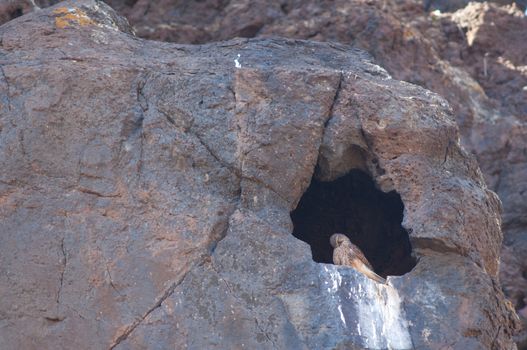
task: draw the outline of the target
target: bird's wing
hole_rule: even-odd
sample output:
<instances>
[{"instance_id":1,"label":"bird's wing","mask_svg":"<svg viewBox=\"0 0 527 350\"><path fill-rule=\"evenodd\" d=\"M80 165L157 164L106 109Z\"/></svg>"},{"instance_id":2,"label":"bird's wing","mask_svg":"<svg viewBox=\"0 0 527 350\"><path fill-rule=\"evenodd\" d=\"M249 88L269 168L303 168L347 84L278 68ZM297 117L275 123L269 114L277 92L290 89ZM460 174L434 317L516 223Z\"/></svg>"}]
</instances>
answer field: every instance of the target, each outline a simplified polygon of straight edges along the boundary
<instances>
[{"instance_id":1,"label":"bird's wing","mask_svg":"<svg viewBox=\"0 0 527 350\"><path fill-rule=\"evenodd\" d=\"M360 248L353 244L352 243L350 248L352 252L351 251L351 255L358 259L368 268L373 271L373 269L371 265L360 249Z\"/></svg>"}]
</instances>

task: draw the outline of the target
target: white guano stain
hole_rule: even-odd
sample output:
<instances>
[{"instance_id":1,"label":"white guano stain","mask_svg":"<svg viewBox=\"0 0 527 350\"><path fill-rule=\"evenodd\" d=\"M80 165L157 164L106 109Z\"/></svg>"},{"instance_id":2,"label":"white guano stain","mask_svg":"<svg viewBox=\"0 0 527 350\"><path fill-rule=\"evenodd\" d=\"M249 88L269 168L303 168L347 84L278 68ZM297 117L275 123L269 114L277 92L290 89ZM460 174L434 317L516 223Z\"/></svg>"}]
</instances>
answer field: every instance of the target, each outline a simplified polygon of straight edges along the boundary
<instances>
[{"instance_id":1,"label":"white guano stain","mask_svg":"<svg viewBox=\"0 0 527 350\"><path fill-rule=\"evenodd\" d=\"M338 309L340 316L341 319L344 325L346 326L346 321L344 315L342 311L342 305L338 305L337 309Z\"/></svg>"},{"instance_id":2,"label":"white guano stain","mask_svg":"<svg viewBox=\"0 0 527 350\"><path fill-rule=\"evenodd\" d=\"M375 349L408 349L413 347L405 313L401 306L402 302L397 290L390 285L382 285L361 276L350 278L347 274L343 277L336 268L324 266L325 275L331 288L325 288L332 297L341 320L345 328L351 330L347 325L352 319L356 320L356 331L362 340L364 347Z\"/></svg>"},{"instance_id":3,"label":"white guano stain","mask_svg":"<svg viewBox=\"0 0 527 350\"><path fill-rule=\"evenodd\" d=\"M239 54L237 54L237 58L235 59L234 60L235 66L236 68L240 68L242 67L239 61L239 60L241 57L241 55Z\"/></svg>"}]
</instances>

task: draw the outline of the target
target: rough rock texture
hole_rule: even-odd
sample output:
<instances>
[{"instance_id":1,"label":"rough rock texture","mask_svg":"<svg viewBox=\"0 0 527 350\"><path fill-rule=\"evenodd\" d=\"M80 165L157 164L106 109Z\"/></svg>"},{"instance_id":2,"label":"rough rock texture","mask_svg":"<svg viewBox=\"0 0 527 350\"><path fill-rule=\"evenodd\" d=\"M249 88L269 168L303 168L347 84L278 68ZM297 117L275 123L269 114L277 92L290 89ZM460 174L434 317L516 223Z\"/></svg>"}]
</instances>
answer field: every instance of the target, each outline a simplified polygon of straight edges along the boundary
<instances>
[{"instance_id":1,"label":"rough rock texture","mask_svg":"<svg viewBox=\"0 0 527 350\"><path fill-rule=\"evenodd\" d=\"M455 119L444 99L415 85L394 80L361 51L342 45L282 39L238 40L201 46L189 46L147 41L134 37L127 23L100 1L67 2L12 20L1 27L0 140L0 331L3 349L107 348L114 349L219 348L349 349L356 348L480 348L515 349L511 336L517 321L497 284L499 250L501 243L499 200L486 186L475 160L461 148ZM315 263L308 246L293 236L290 216L310 182L316 167L319 180L332 180L357 167L366 171L382 191L398 191L405 206L403 225L408 231L419 263L404 277L391 276L387 286L377 285L349 268Z\"/></svg>"},{"instance_id":2,"label":"rough rock texture","mask_svg":"<svg viewBox=\"0 0 527 350\"><path fill-rule=\"evenodd\" d=\"M35 5L31 1L11 0L0 0L0 25L14 18L21 16L26 13L33 11L35 9Z\"/></svg>"},{"instance_id":3,"label":"rough rock texture","mask_svg":"<svg viewBox=\"0 0 527 350\"><path fill-rule=\"evenodd\" d=\"M10 20L21 16L24 14L37 10L41 8L50 6L59 2L58 0L0 0L0 25Z\"/></svg>"},{"instance_id":4,"label":"rough rock texture","mask_svg":"<svg viewBox=\"0 0 527 350\"><path fill-rule=\"evenodd\" d=\"M500 270L500 275L502 287L507 296L514 304L517 310L518 315L523 322L524 326L523 332L517 335L516 339L518 344L518 349L527 349L527 330L524 325L527 324L527 263L527 236L522 234L512 236L505 242L502 251L502 266Z\"/></svg>"},{"instance_id":5,"label":"rough rock texture","mask_svg":"<svg viewBox=\"0 0 527 350\"><path fill-rule=\"evenodd\" d=\"M444 58L450 61L453 56L462 59L465 71L477 81L475 88L481 91L476 94L471 94L472 116L466 119L469 123L465 127L463 141L477 155L488 185L498 193L503 203L503 228L506 236L504 240L500 278L503 289L518 311L524 325L523 333L518 337L518 343L521 349L527 349L527 316L525 309L527 298L527 103L527 45L524 38L527 31L527 18L514 7L499 7L486 4L472 4L446 18L464 31L465 39L452 26L446 38L452 42L459 41L463 45L457 46L443 42L439 46ZM443 29L450 26L442 18Z\"/></svg>"},{"instance_id":6,"label":"rough rock texture","mask_svg":"<svg viewBox=\"0 0 527 350\"><path fill-rule=\"evenodd\" d=\"M489 1L479 0L424 0L425 8L432 10L439 10L445 12L447 11L450 12L458 10L464 8L472 2L490 2L502 5L507 5L512 3L516 3L519 7L520 6L524 11L527 5L527 0L493 0Z\"/></svg>"},{"instance_id":7,"label":"rough rock texture","mask_svg":"<svg viewBox=\"0 0 527 350\"><path fill-rule=\"evenodd\" d=\"M352 43L369 51L375 58L394 78L418 84L444 96L453 108L461 133L461 141L465 148L476 155L488 185L497 192L503 203L503 227L505 236L501 280L504 289L519 311L524 307L527 296L527 270L521 262L527 261L527 255L522 242L527 241L527 70L525 65L527 48L527 19L524 14L525 1L516 1L517 5L499 6L513 1L508 0L485 3L472 3L463 8L468 2L463 0L431 1L431 8L460 11L443 14L428 14L423 11L423 0L391 1L364 1L360 0L314 1L283 0L279 1L215 0L189 2L170 0L157 1L141 0L134 2L119 0L107 1L129 19L140 37L184 43L200 43L229 39L235 37L263 37L276 35L294 38Z\"/></svg>"}]
</instances>

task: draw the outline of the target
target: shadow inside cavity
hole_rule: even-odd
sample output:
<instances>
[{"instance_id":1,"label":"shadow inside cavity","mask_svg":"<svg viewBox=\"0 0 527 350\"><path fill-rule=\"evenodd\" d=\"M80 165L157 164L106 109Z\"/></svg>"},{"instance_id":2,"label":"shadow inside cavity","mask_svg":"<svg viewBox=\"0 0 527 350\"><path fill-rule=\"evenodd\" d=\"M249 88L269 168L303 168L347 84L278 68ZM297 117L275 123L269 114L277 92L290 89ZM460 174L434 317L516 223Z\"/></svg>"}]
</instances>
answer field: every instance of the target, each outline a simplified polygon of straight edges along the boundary
<instances>
[{"instance_id":1,"label":"shadow inside cavity","mask_svg":"<svg viewBox=\"0 0 527 350\"><path fill-rule=\"evenodd\" d=\"M352 170L347 174L333 181L325 182L313 179L309 187L302 197L296 209L290 214L294 225L293 235L311 246L313 260L320 263L332 263L332 257L333 249L330 245L329 238L333 233L342 233L347 235L353 243L361 249L374 268L377 273L384 277L388 275L402 275L410 271L417 264L411 254L412 250L409 239L408 233L401 225L404 207L399 194L394 191L385 193L375 188L373 180L365 173L359 170Z\"/></svg>"}]
</instances>

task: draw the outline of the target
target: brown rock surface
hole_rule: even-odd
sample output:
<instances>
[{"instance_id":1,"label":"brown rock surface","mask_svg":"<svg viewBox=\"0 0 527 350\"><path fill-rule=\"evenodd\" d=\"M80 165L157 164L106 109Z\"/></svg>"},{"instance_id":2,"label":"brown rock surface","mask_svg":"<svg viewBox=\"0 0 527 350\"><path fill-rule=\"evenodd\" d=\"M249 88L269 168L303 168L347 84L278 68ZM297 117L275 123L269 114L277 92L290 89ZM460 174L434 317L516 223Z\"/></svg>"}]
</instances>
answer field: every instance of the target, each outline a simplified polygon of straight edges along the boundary
<instances>
[{"instance_id":1,"label":"brown rock surface","mask_svg":"<svg viewBox=\"0 0 527 350\"><path fill-rule=\"evenodd\" d=\"M186 43L200 43L229 39L236 36L249 37L279 36L354 44L369 51L382 66L397 79L408 81L425 87L445 97L453 108L461 133L461 141L465 148L476 155L489 187L497 192L503 204L503 227L509 249L505 247L504 254L516 254L503 259L503 286L507 292L514 283L519 291L527 282L523 265L506 266L512 263L527 260L524 248L511 246L512 242L526 241L527 237L527 73L525 63L527 20L523 13L525 1L516 1L521 8L512 5L502 6L509 0L467 4L469 1L432 1L432 8L459 11L437 15L423 12L423 1L364 1L360 0L314 1L283 0L278 2L240 0L185 2L167 0L156 2L145 0L126 2L119 0L107 0L111 5L127 16L140 36L153 39ZM518 309L524 304L516 302L527 296L525 288L519 299L516 292L509 295Z\"/></svg>"},{"instance_id":2,"label":"brown rock surface","mask_svg":"<svg viewBox=\"0 0 527 350\"><path fill-rule=\"evenodd\" d=\"M344 45L280 39L237 40L200 46L179 45L142 40L133 36L127 23L101 2L71 1L13 20L1 27L0 144L0 336L6 349L112 348L120 349L301 348L488 348L511 349L515 317L496 284L501 238L498 198L486 186L475 160L460 147L457 125L445 100L419 87L393 79L363 52ZM311 182L316 167L318 180L330 181L356 168L365 171L382 191L396 191L404 204L403 227L409 231L418 266L403 276L390 276L388 286L378 286L351 269L313 262L309 247L293 236L290 214Z\"/></svg>"}]
</instances>

